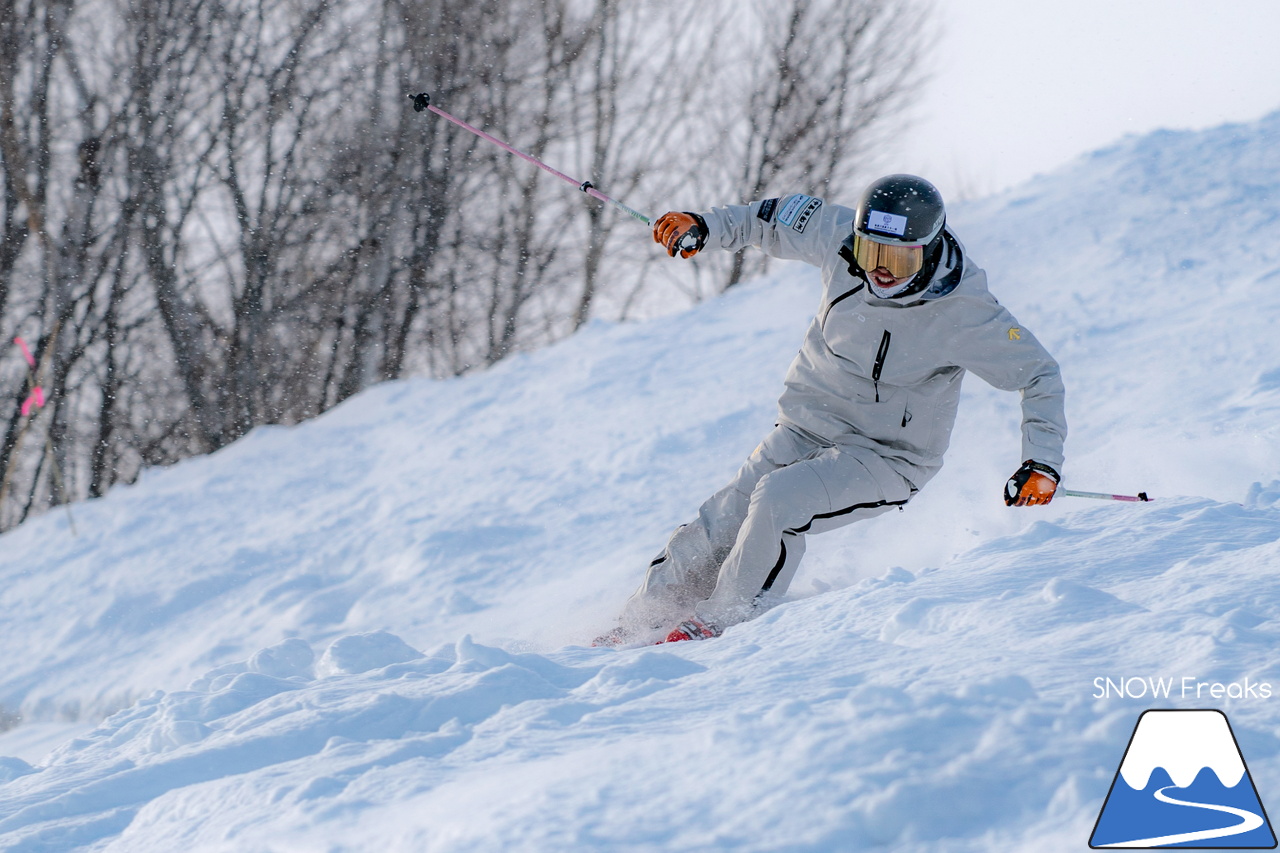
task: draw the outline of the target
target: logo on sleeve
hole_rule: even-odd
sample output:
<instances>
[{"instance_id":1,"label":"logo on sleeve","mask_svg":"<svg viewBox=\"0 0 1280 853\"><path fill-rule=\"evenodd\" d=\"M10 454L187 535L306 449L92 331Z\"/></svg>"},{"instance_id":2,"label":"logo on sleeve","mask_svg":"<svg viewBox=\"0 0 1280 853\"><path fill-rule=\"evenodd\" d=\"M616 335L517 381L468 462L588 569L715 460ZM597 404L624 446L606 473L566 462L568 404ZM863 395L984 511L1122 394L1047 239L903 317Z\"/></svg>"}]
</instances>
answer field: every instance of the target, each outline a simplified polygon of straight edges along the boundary
<instances>
[{"instance_id":1,"label":"logo on sleeve","mask_svg":"<svg viewBox=\"0 0 1280 853\"><path fill-rule=\"evenodd\" d=\"M793 227L805 206L815 201L821 202L808 195L799 194L788 197L777 217L779 223Z\"/></svg>"},{"instance_id":2,"label":"logo on sleeve","mask_svg":"<svg viewBox=\"0 0 1280 853\"><path fill-rule=\"evenodd\" d=\"M803 208L792 227L796 232L803 233L808 223L814 214L823 203L820 199L814 198Z\"/></svg>"},{"instance_id":3,"label":"logo on sleeve","mask_svg":"<svg viewBox=\"0 0 1280 853\"><path fill-rule=\"evenodd\" d=\"M778 198L773 198L762 201L756 215L760 219L767 223L772 221L775 209L779 200Z\"/></svg>"}]
</instances>

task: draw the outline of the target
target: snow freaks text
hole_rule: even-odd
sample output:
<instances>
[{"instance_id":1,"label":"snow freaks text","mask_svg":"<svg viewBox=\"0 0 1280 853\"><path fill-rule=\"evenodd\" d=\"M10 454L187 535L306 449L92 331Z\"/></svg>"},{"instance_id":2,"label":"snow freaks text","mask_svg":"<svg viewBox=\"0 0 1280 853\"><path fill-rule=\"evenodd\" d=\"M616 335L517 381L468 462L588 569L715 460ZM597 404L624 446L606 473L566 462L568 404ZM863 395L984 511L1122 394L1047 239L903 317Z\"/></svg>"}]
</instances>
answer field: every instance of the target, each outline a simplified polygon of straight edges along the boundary
<instances>
[{"instance_id":1,"label":"snow freaks text","mask_svg":"<svg viewBox=\"0 0 1280 853\"><path fill-rule=\"evenodd\" d=\"M1169 677L1134 676L1114 678L1101 676L1094 679L1092 697L1096 699L1121 698L1140 698L1217 700L1224 699L1264 700L1273 697L1273 689L1271 683L1255 681L1247 677L1242 680L1225 683L1213 681L1203 681L1193 676Z\"/></svg>"}]
</instances>

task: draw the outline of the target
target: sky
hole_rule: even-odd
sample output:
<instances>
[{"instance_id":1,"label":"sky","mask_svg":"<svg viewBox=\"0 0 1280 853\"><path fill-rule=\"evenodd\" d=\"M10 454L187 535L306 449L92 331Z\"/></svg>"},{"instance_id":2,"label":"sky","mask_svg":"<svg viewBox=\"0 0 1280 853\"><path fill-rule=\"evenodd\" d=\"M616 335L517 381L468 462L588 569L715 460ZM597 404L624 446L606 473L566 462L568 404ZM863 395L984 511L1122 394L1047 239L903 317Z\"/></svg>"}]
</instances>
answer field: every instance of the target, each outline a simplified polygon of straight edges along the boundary
<instances>
[{"instance_id":1,"label":"sky","mask_svg":"<svg viewBox=\"0 0 1280 853\"><path fill-rule=\"evenodd\" d=\"M929 81L915 111L915 121L897 155L886 164L888 171L909 171L930 177L948 199L972 198L1004 189L1128 135L1159 129L1199 129L1234 121L1252 120L1280 108L1280 3L1275 0L1079 0L1069 3L1028 2L1024 0L935 0L941 28Z\"/></svg>"}]
</instances>

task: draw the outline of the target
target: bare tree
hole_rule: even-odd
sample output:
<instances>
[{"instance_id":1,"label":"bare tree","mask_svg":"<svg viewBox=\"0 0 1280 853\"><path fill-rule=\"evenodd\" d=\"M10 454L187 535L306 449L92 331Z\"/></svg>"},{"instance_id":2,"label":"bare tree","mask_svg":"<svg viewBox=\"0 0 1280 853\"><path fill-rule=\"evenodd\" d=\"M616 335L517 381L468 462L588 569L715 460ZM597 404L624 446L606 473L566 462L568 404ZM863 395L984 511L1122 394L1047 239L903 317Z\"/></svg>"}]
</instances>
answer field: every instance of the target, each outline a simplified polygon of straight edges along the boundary
<instances>
[{"instance_id":1,"label":"bare tree","mask_svg":"<svg viewBox=\"0 0 1280 853\"><path fill-rule=\"evenodd\" d=\"M571 333L593 316L620 317L643 302L655 282L679 280L691 267L666 265L645 234L620 214L446 121L414 112L406 95L427 89L439 105L639 209L841 186L862 169L918 79L925 29L923 0L712 0L674 17L656 0L293 0L0 0L0 343L0 530L43 508L105 491L143 469L222 447L261 423L292 423L318 414L374 383L411 374L458 375ZM31 343L50 404L24 417L19 408L29 371L6 343L18 333ZM759 267L756 261L698 259L692 270L731 285Z\"/></svg>"},{"instance_id":2,"label":"bare tree","mask_svg":"<svg viewBox=\"0 0 1280 853\"><path fill-rule=\"evenodd\" d=\"M0 447L0 524L12 494L17 501L20 520L34 504L42 475L49 469L59 503L72 498L63 472L67 464L59 446L67 430L66 392L87 346L95 339L97 301L95 247L100 238L94 223L94 209L100 187L93 177L96 132L91 117L78 122L58 113L56 68L66 44L68 21L74 8L71 2L7 2L0 17L0 64L5 68L0 85L0 159L5 171L5 244L0 253L0 307L10 316L11 299L21 297L25 304L18 310L47 319L33 339L38 365L35 381L45 388L52 405L24 414L16 404L20 396L15 394ZM75 146L82 166L78 178L60 194L57 148L70 140ZM16 487L24 465L32 473L25 487ZM25 228L13 223L19 208L25 213ZM24 444L35 451L23 457Z\"/></svg>"},{"instance_id":3,"label":"bare tree","mask_svg":"<svg viewBox=\"0 0 1280 853\"><path fill-rule=\"evenodd\" d=\"M573 137L586 150L576 158L585 165L585 173L618 198L644 197L649 201L670 198L674 188L692 177L680 155L682 134L695 133L699 122L698 101L687 96L701 81L710 78L727 14L710 3L683 11L680 27L670 27L667 4L599 0L599 23L588 46L593 58L574 79L573 100L560 115L575 123ZM601 273L607 250L619 248L610 241L621 223L623 234L649 251L650 247L616 211L592 201L585 206L586 236L581 267L581 287L573 315L574 331L587 321L602 287ZM629 258L632 264L645 264L645 254Z\"/></svg>"},{"instance_id":4,"label":"bare tree","mask_svg":"<svg viewBox=\"0 0 1280 853\"><path fill-rule=\"evenodd\" d=\"M876 148L901 129L904 110L924 79L924 55L932 40L929 6L914 0L754 0L747 8L755 37L743 41L748 50L739 59L749 81L743 102L725 114L725 137L731 141L721 161L729 165L733 189L744 202L770 194L801 190L827 196L831 189L845 189L857 173L866 174L866 161L874 161ZM754 261L756 270L764 269L764 256L735 254L724 287L740 283Z\"/></svg>"}]
</instances>

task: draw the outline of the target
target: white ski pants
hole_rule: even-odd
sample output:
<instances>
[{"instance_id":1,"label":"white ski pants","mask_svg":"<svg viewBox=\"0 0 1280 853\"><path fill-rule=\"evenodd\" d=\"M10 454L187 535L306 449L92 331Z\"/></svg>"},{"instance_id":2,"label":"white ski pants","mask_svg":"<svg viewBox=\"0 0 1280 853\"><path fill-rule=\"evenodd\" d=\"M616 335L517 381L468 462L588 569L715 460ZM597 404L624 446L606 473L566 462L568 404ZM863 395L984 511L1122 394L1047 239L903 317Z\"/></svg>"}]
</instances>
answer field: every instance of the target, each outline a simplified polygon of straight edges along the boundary
<instances>
[{"instance_id":1,"label":"white ski pants","mask_svg":"<svg viewBox=\"0 0 1280 853\"><path fill-rule=\"evenodd\" d=\"M805 535L829 530L903 506L912 496L913 487L870 449L829 445L787 424L776 427L745 462L733 480L701 505L697 519L676 529L661 555L651 563L643 583L626 604L620 621L639 632L670 625L692 614L721 629L752 617L763 593L781 595L789 586L805 548Z\"/></svg>"}]
</instances>

